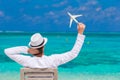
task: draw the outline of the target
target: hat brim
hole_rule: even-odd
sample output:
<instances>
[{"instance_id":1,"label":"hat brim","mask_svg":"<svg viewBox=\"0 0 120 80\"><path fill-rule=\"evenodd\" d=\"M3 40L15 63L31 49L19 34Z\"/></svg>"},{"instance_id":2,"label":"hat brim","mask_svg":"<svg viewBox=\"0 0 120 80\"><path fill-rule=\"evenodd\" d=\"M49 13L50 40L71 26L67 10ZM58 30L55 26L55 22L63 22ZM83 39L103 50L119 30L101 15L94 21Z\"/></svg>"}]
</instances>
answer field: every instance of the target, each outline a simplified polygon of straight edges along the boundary
<instances>
[{"instance_id":1,"label":"hat brim","mask_svg":"<svg viewBox=\"0 0 120 80\"><path fill-rule=\"evenodd\" d=\"M31 46L31 42L28 43L30 44L28 44L30 48L41 48L42 47L47 43L48 39L44 37L43 40L44 38L44 43L40 46L35 47Z\"/></svg>"}]
</instances>

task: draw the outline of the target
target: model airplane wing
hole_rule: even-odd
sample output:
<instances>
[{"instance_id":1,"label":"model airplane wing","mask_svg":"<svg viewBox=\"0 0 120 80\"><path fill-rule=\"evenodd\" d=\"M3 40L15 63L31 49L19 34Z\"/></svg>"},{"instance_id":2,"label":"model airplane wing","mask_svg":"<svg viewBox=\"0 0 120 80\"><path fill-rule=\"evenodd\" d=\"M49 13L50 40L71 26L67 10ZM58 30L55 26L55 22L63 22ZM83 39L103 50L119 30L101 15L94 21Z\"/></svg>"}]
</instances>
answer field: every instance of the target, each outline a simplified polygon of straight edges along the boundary
<instances>
[{"instance_id":1,"label":"model airplane wing","mask_svg":"<svg viewBox=\"0 0 120 80\"><path fill-rule=\"evenodd\" d=\"M71 18L70 20L69 27L71 27L73 19Z\"/></svg>"},{"instance_id":2,"label":"model airplane wing","mask_svg":"<svg viewBox=\"0 0 120 80\"><path fill-rule=\"evenodd\" d=\"M77 18L78 17L83 16L81 15L73 15L73 17Z\"/></svg>"}]
</instances>

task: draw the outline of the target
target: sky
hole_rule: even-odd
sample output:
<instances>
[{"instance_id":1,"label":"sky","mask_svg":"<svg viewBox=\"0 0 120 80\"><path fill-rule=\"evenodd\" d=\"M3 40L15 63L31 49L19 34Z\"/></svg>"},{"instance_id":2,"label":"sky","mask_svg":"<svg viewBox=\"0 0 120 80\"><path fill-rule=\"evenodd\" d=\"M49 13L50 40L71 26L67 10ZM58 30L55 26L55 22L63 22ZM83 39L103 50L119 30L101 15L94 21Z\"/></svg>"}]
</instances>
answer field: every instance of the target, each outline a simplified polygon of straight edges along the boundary
<instances>
[{"instance_id":1,"label":"sky","mask_svg":"<svg viewBox=\"0 0 120 80\"><path fill-rule=\"evenodd\" d=\"M77 28L76 25L76 23L74 21L71 28L69 28L69 19L70 19L67 13L68 12L75 15L77 14L81 14L84 16L76 18L78 21L84 23L86 26L86 32L120 32L120 0L11 0L0 0L0 31L15 31L34 32L75 32Z\"/></svg>"}]
</instances>

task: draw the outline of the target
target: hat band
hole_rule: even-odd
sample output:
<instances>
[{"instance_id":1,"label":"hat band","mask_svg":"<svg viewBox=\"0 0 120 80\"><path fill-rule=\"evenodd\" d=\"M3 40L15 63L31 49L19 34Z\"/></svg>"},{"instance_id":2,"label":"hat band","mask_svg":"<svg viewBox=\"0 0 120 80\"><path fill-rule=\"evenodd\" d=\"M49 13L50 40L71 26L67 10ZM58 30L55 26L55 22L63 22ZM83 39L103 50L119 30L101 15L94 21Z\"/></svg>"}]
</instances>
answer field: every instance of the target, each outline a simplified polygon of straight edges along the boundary
<instances>
[{"instance_id":1,"label":"hat band","mask_svg":"<svg viewBox=\"0 0 120 80\"><path fill-rule=\"evenodd\" d=\"M38 47L43 45L44 44L44 40L43 38L43 42L40 44L36 46L34 46L30 44L31 47Z\"/></svg>"}]
</instances>

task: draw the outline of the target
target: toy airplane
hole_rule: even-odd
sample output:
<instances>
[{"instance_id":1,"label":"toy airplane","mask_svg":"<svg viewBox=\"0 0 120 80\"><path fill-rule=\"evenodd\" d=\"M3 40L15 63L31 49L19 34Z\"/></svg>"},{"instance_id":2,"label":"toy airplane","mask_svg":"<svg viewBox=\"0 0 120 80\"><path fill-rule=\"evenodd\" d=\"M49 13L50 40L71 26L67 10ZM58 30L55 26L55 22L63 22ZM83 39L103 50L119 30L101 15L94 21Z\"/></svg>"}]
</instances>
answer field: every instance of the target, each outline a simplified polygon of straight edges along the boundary
<instances>
[{"instance_id":1,"label":"toy airplane","mask_svg":"<svg viewBox=\"0 0 120 80\"><path fill-rule=\"evenodd\" d=\"M71 13L67 12L70 17L70 23L69 25L70 29L73 21L73 20L78 24L79 23L75 18L82 16L81 14L79 15L72 15Z\"/></svg>"}]
</instances>

